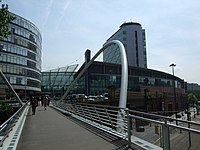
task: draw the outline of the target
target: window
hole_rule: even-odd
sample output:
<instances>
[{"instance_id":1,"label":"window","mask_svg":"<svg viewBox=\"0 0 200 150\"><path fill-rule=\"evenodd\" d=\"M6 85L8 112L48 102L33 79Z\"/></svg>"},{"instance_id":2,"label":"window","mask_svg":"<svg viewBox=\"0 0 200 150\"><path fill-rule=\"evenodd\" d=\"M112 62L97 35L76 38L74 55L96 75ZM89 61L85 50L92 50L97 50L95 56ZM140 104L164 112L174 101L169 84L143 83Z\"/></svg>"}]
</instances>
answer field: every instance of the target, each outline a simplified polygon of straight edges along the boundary
<instances>
[{"instance_id":1,"label":"window","mask_svg":"<svg viewBox=\"0 0 200 150\"><path fill-rule=\"evenodd\" d=\"M12 28L11 31L13 33L15 33L15 28Z\"/></svg>"},{"instance_id":2,"label":"window","mask_svg":"<svg viewBox=\"0 0 200 150\"><path fill-rule=\"evenodd\" d=\"M16 80L16 84L21 84L22 78L17 78Z\"/></svg>"},{"instance_id":3,"label":"window","mask_svg":"<svg viewBox=\"0 0 200 150\"><path fill-rule=\"evenodd\" d=\"M12 84L16 84L16 77L10 77L10 83Z\"/></svg>"},{"instance_id":4,"label":"window","mask_svg":"<svg viewBox=\"0 0 200 150\"><path fill-rule=\"evenodd\" d=\"M18 44L18 41L15 37L14 42L16 44Z\"/></svg>"}]
</instances>

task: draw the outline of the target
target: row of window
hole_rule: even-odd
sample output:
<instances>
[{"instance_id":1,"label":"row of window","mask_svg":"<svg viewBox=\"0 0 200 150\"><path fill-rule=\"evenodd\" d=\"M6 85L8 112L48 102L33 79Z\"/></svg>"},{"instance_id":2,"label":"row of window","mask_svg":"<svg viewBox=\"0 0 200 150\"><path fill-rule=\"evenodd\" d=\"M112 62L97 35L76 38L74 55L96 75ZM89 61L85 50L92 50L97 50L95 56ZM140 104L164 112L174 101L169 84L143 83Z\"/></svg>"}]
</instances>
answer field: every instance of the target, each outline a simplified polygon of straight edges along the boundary
<instances>
[{"instance_id":1,"label":"row of window","mask_svg":"<svg viewBox=\"0 0 200 150\"><path fill-rule=\"evenodd\" d=\"M0 57L0 61L12 63L18 64L22 65L27 66L27 60L26 59L22 57L18 57L4 54L1 54Z\"/></svg>"},{"instance_id":2,"label":"row of window","mask_svg":"<svg viewBox=\"0 0 200 150\"><path fill-rule=\"evenodd\" d=\"M101 74L103 75L91 75L90 82L90 87L91 93L102 93L108 90L108 87L112 85L113 86L117 89L120 88L121 82L121 77L118 75L105 75ZM143 86L162 87L173 87L173 81L169 79L165 79L149 77L142 77L130 76L129 78L128 89L132 91L140 91L140 87ZM48 76L44 76L42 78L47 82L42 81L43 86L45 89L49 89L49 90L56 85L58 87L63 87L60 85L54 84L52 81L54 80L48 80L51 78ZM77 83L77 85L75 89L72 89L72 91L75 90L80 93L82 90L84 93L85 85L84 87L85 82L85 78L83 76ZM177 81L175 81L175 84L176 88L181 88L181 83Z\"/></svg>"},{"instance_id":3,"label":"row of window","mask_svg":"<svg viewBox=\"0 0 200 150\"><path fill-rule=\"evenodd\" d=\"M27 69L20 66L11 65L7 64L6 65L4 64L0 64L0 71L1 69L4 73L15 74L22 76L24 76L34 78L40 80L40 73L30 70Z\"/></svg>"},{"instance_id":4,"label":"row of window","mask_svg":"<svg viewBox=\"0 0 200 150\"><path fill-rule=\"evenodd\" d=\"M40 40L38 41L41 41L41 36L39 32L39 31L36 26L27 20L25 20L25 19L18 16L14 14L11 14L17 18L12 21L12 22L19 25L20 26L21 26L31 31L37 35L39 36Z\"/></svg>"},{"instance_id":5,"label":"row of window","mask_svg":"<svg viewBox=\"0 0 200 150\"><path fill-rule=\"evenodd\" d=\"M17 46L11 44L3 43L3 50L6 51L17 54L25 56L27 56L27 50L24 48Z\"/></svg>"},{"instance_id":6,"label":"row of window","mask_svg":"<svg viewBox=\"0 0 200 150\"><path fill-rule=\"evenodd\" d=\"M29 40L19 37L20 36L10 35L12 36L7 36L9 37L2 39L5 41L7 41L15 44L20 45L29 49L35 52L40 56L41 54L41 49L39 47L38 48L36 44L32 44L34 43Z\"/></svg>"},{"instance_id":7,"label":"row of window","mask_svg":"<svg viewBox=\"0 0 200 150\"><path fill-rule=\"evenodd\" d=\"M37 81L29 79L19 77L13 76L7 76L8 81L12 84L17 85L23 85L33 87L40 88L41 87L41 83Z\"/></svg>"},{"instance_id":8,"label":"row of window","mask_svg":"<svg viewBox=\"0 0 200 150\"><path fill-rule=\"evenodd\" d=\"M27 79L27 86L36 87L37 88L41 88L41 83L37 81L29 79Z\"/></svg>"},{"instance_id":9,"label":"row of window","mask_svg":"<svg viewBox=\"0 0 200 150\"><path fill-rule=\"evenodd\" d=\"M39 36L36 36L29 31L16 26L12 24L10 24L10 30L13 34L17 34L26 38L36 43L38 43L36 44L40 46L38 47L41 47L41 42L39 38L37 37Z\"/></svg>"},{"instance_id":10,"label":"row of window","mask_svg":"<svg viewBox=\"0 0 200 150\"><path fill-rule=\"evenodd\" d=\"M6 77L10 84L11 82L12 85L27 86L40 88L41 87L41 83L38 81L34 80L21 77L15 76L6 76ZM1 79L0 81L0 84L3 84L4 82L3 83Z\"/></svg>"},{"instance_id":11,"label":"row of window","mask_svg":"<svg viewBox=\"0 0 200 150\"><path fill-rule=\"evenodd\" d=\"M128 85L128 89L132 91L140 91L140 87L143 86L161 87L173 87L173 81L168 79L163 79L147 77L142 77L130 76L129 79ZM101 93L103 91L108 90L108 87L112 85L113 86L117 89L120 88L121 82L121 77L118 75L92 75L91 77L90 84L91 92L95 92L91 90L97 90ZM84 91L84 82L85 84L84 78L82 78L77 82L78 84L79 89L83 88ZM181 83L177 81L175 81L175 87L177 88L181 88Z\"/></svg>"},{"instance_id":12,"label":"row of window","mask_svg":"<svg viewBox=\"0 0 200 150\"><path fill-rule=\"evenodd\" d=\"M22 74L22 69L23 68L14 66L6 65L1 65L0 63L0 70L1 70L5 73L17 74L21 75L19 74Z\"/></svg>"},{"instance_id":13,"label":"row of window","mask_svg":"<svg viewBox=\"0 0 200 150\"><path fill-rule=\"evenodd\" d=\"M26 85L27 80L24 78L14 76L10 76L8 80L9 80L11 84L24 85Z\"/></svg>"},{"instance_id":14,"label":"row of window","mask_svg":"<svg viewBox=\"0 0 200 150\"><path fill-rule=\"evenodd\" d=\"M41 70L41 66L40 63L36 62L38 63L30 61L23 57L16 56L14 55L4 54L0 54L0 61L5 62L17 64L22 65L35 69Z\"/></svg>"}]
</instances>

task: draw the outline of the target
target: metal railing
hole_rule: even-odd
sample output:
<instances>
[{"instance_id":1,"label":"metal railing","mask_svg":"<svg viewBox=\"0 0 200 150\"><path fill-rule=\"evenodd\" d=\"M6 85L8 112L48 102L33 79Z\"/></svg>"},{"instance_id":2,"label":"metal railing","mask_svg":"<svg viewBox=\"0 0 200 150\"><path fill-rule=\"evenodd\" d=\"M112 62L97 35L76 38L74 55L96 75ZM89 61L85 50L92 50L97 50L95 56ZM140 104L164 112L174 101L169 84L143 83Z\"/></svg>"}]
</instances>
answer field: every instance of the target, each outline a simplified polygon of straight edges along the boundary
<instances>
[{"instance_id":1,"label":"metal railing","mask_svg":"<svg viewBox=\"0 0 200 150\"><path fill-rule=\"evenodd\" d=\"M170 142L173 138L172 137L170 138L174 129L178 134L178 131L180 136L183 131L189 132L188 133L189 135L188 140L189 144L188 147L185 148L188 149L191 147L191 133L197 134L200 135L200 123L198 122L191 121L178 119L163 116L159 115L151 114L148 113L131 110L129 110L127 111L129 119L131 118L137 120L142 120L151 123L153 123L161 126L160 135L160 142L161 140L160 147L161 147L165 150L167 150L171 149L172 146ZM176 124L177 123L179 124ZM130 137L130 134L129 135Z\"/></svg>"},{"instance_id":2,"label":"metal railing","mask_svg":"<svg viewBox=\"0 0 200 150\"><path fill-rule=\"evenodd\" d=\"M87 104L81 103L71 103L73 104L66 103L62 103L54 101L52 103L56 108L65 113L82 121L98 128L111 134L115 135L128 141L128 147L133 147L132 143L133 144L137 145L145 149L159 149L170 150L172 146L170 142L171 138L170 135L174 130L178 130L176 131L181 133L181 132L185 131L189 133L189 141L190 143L187 149L191 146L191 139L190 134L192 133L200 135L200 123L186 120L180 120L169 117L153 114L138 111L127 109L123 109L116 107L100 105ZM154 124L160 126L159 135L156 139L160 141L160 144L153 143L141 138L136 137L133 133L133 126L136 125L138 121L142 121L148 124ZM136 128L142 128L146 125L140 125ZM153 133L146 133L148 137L148 135ZM178 125L175 123L178 122Z\"/></svg>"},{"instance_id":3,"label":"metal railing","mask_svg":"<svg viewBox=\"0 0 200 150\"><path fill-rule=\"evenodd\" d=\"M16 144L16 139L19 138L19 130L22 129L22 117L24 121L24 115L21 114L24 114L27 107L28 102L24 103L22 101L18 95L15 90L9 82L8 80L2 71L0 69L0 79L1 77L4 82L6 86L7 84L8 89L12 92L18 102L16 105L20 108L8 119L2 124L0 126L0 148L3 147L3 148L6 147L8 149L13 149L13 148ZM12 131L15 131L15 135L12 135ZM15 127L18 127L16 131L15 128ZM10 113L9 115L11 115ZM6 140L7 139L9 140Z\"/></svg>"},{"instance_id":4,"label":"metal railing","mask_svg":"<svg viewBox=\"0 0 200 150\"><path fill-rule=\"evenodd\" d=\"M128 134L127 117L125 113L124 114L125 110L117 107L108 106L100 105L85 104L77 103L70 104L53 101L52 104L57 107L60 108L59 110L69 115L73 116L73 117L91 125L122 138L125 139L128 137L127 132Z\"/></svg>"},{"instance_id":5,"label":"metal railing","mask_svg":"<svg viewBox=\"0 0 200 150\"><path fill-rule=\"evenodd\" d=\"M22 105L20 109L19 107L19 110L6 121L0 126L0 147L2 147L5 140L9 135L10 131L12 131L13 128L17 122L19 118L22 114L27 106L28 102L24 104L23 103L23 107Z\"/></svg>"}]
</instances>

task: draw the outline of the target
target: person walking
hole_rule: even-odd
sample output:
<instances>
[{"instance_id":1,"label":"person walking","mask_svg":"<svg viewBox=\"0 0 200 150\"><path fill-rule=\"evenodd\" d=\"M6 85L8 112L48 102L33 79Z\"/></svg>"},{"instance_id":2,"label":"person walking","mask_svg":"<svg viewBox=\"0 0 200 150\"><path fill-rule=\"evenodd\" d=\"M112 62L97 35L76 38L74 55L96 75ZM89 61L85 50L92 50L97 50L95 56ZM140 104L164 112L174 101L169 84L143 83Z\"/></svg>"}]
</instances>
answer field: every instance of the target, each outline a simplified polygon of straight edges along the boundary
<instances>
[{"instance_id":1,"label":"person walking","mask_svg":"<svg viewBox=\"0 0 200 150\"><path fill-rule=\"evenodd\" d=\"M48 101L48 97L46 95L43 100L43 105L46 111L46 109Z\"/></svg>"},{"instance_id":2,"label":"person walking","mask_svg":"<svg viewBox=\"0 0 200 150\"><path fill-rule=\"evenodd\" d=\"M33 95L30 100L30 104L32 108L32 115L35 115L36 109L37 105L38 107L37 101Z\"/></svg>"},{"instance_id":3,"label":"person walking","mask_svg":"<svg viewBox=\"0 0 200 150\"><path fill-rule=\"evenodd\" d=\"M48 98L47 102L47 106L51 105L50 104L50 96L47 96L47 100Z\"/></svg>"},{"instance_id":4,"label":"person walking","mask_svg":"<svg viewBox=\"0 0 200 150\"><path fill-rule=\"evenodd\" d=\"M41 95L41 105L43 106L45 96L43 95Z\"/></svg>"}]
</instances>

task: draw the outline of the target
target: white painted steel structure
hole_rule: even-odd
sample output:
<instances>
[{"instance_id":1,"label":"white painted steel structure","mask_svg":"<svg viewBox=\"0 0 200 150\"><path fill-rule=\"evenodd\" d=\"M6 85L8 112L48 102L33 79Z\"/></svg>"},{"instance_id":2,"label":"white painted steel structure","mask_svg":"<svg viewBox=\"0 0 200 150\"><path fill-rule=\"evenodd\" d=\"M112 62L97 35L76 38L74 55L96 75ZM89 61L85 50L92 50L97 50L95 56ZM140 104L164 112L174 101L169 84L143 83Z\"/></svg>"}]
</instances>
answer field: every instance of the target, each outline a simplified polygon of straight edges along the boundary
<instances>
[{"instance_id":1,"label":"white painted steel structure","mask_svg":"<svg viewBox=\"0 0 200 150\"><path fill-rule=\"evenodd\" d=\"M175 138L170 138L170 132L175 129L178 130L182 130L188 132L190 135L190 132L196 134L200 135L200 129L199 131L200 123L192 121L176 119L172 117L168 117L149 113L142 112L134 110L131 110L127 108L121 108L112 106L100 105L89 104L83 103L72 103L70 106L66 103L60 103L57 101L52 101L52 107L60 111L68 116L70 116L90 125L95 127L108 133L124 139L128 141L128 148L133 148L132 143L140 147L145 150L170 150L172 145L170 142ZM159 141L157 140L149 141L147 137L138 137L132 133L137 127L135 125L131 125L131 122L136 122L136 120L148 122L160 127L160 137L157 137L161 143L156 145L155 141ZM154 132L149 132L146 124L145 133L152 138L150 134L154 134ZM123 112L124 117L119 119L119 112ZM191 138L188 143L195 139ZM188 149L192 146L190 145L186 148ZM179 123L176 126L176 120ZM119 126L122 130L118 130Z\"/></svg>"},{"instance_id":2,"label":"white painted steel structure","mask_svg":"<svg viewBox=\"0 0 200 150\"><path fill-rule=\"evenodd\" d=\"M5 76L1 70L0 72L0 76L2 77L6 84L15 96L20 104L22 107L23 105L23 103L16 92L15 91L14 89Z\"/></svg>"},{"instance_id":3,"label":"white painted steel structure","mask_svg":"<svg viewBox=\"0 0 200 150\"><path fill-rule=\"evenodd\" d=\"M67 90L61 98L61 100L62 102L73 87L78 80L89 67L99 55L111 45L114 44L116 44L119 48L121 55L122 70L121 77L121 82L120 95L119 104L119 108L126 108L127 99L127 95L128 77L128 68L127 57L126 52L124 46L121 42L117 40L113 40L105 44L103 48L100 49L92 59L88 62L75 79L70 85Z\"/></svg>"}]
</instances>

